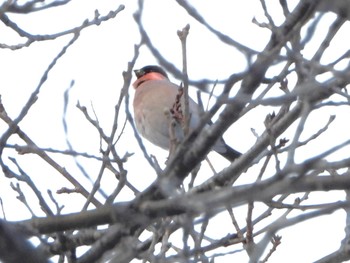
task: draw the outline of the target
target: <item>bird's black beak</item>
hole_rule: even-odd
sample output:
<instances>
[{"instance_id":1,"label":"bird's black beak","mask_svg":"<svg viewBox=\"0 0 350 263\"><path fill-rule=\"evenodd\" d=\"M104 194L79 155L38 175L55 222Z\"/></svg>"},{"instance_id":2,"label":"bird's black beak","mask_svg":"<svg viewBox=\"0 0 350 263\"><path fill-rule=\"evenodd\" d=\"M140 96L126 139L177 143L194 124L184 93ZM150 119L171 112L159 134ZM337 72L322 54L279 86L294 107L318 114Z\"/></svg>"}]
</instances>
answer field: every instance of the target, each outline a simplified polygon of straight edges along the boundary
<instances>
[{"instance_id":1,"label":"bird's black beak","mask_svg":"<svg viewBox=\"0 0 350 263\"><path fill-rule=\"evenodd\" d=\"M143 76L144 75L144 71L141 69L135 69L134 72L137 78L139 78Z\"/></svg>"}]
</instances>

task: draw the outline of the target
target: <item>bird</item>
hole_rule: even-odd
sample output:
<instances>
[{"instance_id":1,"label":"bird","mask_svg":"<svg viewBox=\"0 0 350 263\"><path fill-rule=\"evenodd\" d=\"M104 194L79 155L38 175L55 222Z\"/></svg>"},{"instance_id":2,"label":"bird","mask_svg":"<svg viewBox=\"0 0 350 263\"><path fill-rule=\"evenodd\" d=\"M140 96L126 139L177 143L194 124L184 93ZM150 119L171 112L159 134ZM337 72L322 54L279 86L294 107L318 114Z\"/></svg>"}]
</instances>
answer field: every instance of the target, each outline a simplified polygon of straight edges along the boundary
<instances>
[{"instance_id":1,"label":"bird","mask_svg":"<svg viewBox=\"0 0 350 263\"><path fill-rule=\"evenodd\" d=\"M170 81L166 72L161 67L154 65L148 65L134 71L137 79L133 84L135 91L133 103L135 125L138 131L142 136L155 145L166 150L171 149L171 130L170 126L171 120L176 119L172 122L173 126L173 132L176 139L180 140L184 138L183 129L177 117L179 114L178 110L175 106L178 102L182 103L183 97L179 99L181 95L179 92L180 87ZM224 157L229 161L232 162L239 157L241 153L228 146L221 137L215 144L212 149ZM199 125L201 110L198 104L189 97L189 130L192 131Z\"/></svg>"}]
</instances>

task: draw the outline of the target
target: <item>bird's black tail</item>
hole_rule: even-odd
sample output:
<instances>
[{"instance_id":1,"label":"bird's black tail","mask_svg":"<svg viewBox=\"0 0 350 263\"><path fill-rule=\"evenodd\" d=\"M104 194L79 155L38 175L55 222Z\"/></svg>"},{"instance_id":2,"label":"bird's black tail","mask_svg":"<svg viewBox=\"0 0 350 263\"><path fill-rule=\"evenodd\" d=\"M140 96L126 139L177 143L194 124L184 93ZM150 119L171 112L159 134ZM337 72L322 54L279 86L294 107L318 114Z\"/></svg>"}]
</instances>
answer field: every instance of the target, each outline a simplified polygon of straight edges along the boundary
<instances>
[{"instance_id":1,"label":"bird's black tail","mask_svg":"<svg viewBox=\"0 0 350 263\"><path fill-rule=\"evenodd\" d=\"M218 153L229 161L232 162L236 159L242 155L241 153L232 148L226 144L225 145L225 151L222 151L218 152Z\"/></svg>"}]
</instances>

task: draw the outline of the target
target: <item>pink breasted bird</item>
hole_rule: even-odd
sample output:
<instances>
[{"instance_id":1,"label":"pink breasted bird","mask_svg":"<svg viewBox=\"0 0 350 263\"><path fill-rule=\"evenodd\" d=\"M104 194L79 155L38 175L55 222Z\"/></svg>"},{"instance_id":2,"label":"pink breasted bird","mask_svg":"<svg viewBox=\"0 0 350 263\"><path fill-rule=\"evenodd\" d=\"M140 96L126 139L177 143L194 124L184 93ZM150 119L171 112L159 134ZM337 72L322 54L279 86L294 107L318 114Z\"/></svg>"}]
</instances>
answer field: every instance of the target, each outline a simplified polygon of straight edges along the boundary
<instances>
[{"instance_id":1,"label":"pink breasted bird","mask_svg":"<svg viewBox=\"0 0 350 263\"><path fill-rule=\"evenodd\" d=\"M169 113L177 99L179 95L179 86L169 81L167 74L163 69L157 66L146 66L138 70L134 70L137 80L132 84L136 91L133 102L134 112L134 116L137 129L142 136L154 144L164 149L169 150L170 146L170 120L172 116L169 117ZM213 146L213 150L220 154L231 162L242 154L227 145L221 137ZM189 122L190 131L196 128L200 120L200 108L190 97L189 102L189 106L190 124ZM181 125L177 125L173 128L176 139L183 139L183 131Z\"/></svg>"}]
</instances>

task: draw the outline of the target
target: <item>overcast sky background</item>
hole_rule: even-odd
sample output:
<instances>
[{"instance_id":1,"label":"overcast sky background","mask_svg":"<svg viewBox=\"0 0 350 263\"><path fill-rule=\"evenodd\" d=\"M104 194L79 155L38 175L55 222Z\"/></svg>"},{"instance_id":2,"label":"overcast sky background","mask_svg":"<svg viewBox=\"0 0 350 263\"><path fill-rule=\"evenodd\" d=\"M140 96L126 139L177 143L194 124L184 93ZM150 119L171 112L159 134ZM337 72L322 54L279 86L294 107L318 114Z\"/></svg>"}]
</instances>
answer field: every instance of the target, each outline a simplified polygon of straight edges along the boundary
<instances>
[{"instance_id":1,"label":"overcast sky background","mask_svg":"<svg viewBox=\"0 0 350 263\"><path fill-rule=\"evenodd\" d=\"M77 41L58 62L54 69L50 72L48 81L43 86L38 100L20 126L39 146L60 149L67 149L62 121L64 101L63 96L73 79L75 83L69 93L69 102L67 111L68 131L68 138L75 150L98 155L99 147L99 138L95 129L87 122L82 114L75 106L78 101L92 112L92 104L102 128L110 131L113 122L114 110L123 82L122 73L133 56L134 45L139 43L140 38L137 26L132 17L137 8L137 1L96 1L76 0L65 6L26 15L10 15L25 31L35 34L47 34L59 32L80 25L87 18L93 18L95 8L103 15L123 4L126 8L116 18L96 26L85 29ZM180 69L182 61L180 41L175 33L187 24L191 26L188 41L188 71L190 79L225 79L233 72L241 72L247 68L245 58L234 48L223 44L202 26L188 16L186 12L173 1L154 0L145 2L143 17L144 26L158 50L170 61ZM3 103L9 115L14 120L38 84L43 73L53 59L73 36L69 35L55 40L35 43L29 47L14 51L0 48L0 71L1 77L0 92ZM280 232L283 237L282 244L268 262L310 262L337 249L343 236L345 213L338 212L330 216L318 218L293 227L291 232L287 229ZM240 1L239 6L235 1L213 0L207 1L193 0L191 2L213 27L230 36L237 41L256 50L263 50L270 36L269 30L259 27L251 22L254 17L260 22L266 22L258 0ZM154 173L144 158L134 138L131 127L128 123L116 147L119 154L131 150L136 153L127 164L129 181L141 191L155 179ZM331 114L338 114L334 124L324 136L329 136L324 145L311 144L300 157L306 158L348 139L348 129L338 129L350 112L348 108L341 108L336 113L325 109L324 114L313 116L315 126L306 128L303 138L307 138L326 124ZM243 152L250 148L256 139L251 131L252 128L260 135L265 129L263 122L267 113L272 113L273 107L266 107L266 111L247 115L230 128L225 135L226 141L233 147ZM44 193L48 187L54 192L64 186L72 187L67 181L35 157L22 156L18 158L22 166L31 172L32 179ZM10 189L8 179L0 175L0 194L8 220L30 218L30 214L18 200L14 202L16 193ZM71 158L53 155L58 160L62 160L71 173L76 175L80 182L89 188L91 184L83 177ZM74 202L66 203L66 195L55 195L58 201L65 204L64 213L72 212L83 205L84 199L74 195ZM15 44L23 41L1 23L0 28L0 43ZM143 46L136 68L157 62L147 49ZM78 158L93 179L97 175L99 167L95 161ZM150 152L156 156L162 166L168 153L144 141ZM343 193L311 195L311 203L326 198L330 201L344 198ZM102 185L107 193L114 189L116 181L111 174L102 181ZM323 19L318 32L322 35L335 16L329 12ZM348 49L348 45L342 43L341 39L336 39L337 43L332 51L339 55ZM225 215L218 216L217 227L212 232L225 233L228 226L221 226L220 221ZM269 8L280 23L283 18L281 8ZM254 168L248 176L240 179L239 183L247 183L255 180ZM125 190L116 201L130 200L132 196L130 191ZM210 153L218 167L228 164L215 154ZM304 52L305 57L311 57L314 51L311 44ZM247 262L243 251L242 257L232 256L238 262ZM245 221L246 209L238 208L242 210L241 222ZM0 133L6 130L7 126L0 122ZM35 211L40 215L40 208L38 204ZM169 77L177 84L181 80ZM336 128L337 136L331 136ZM130 89L131 101L134 90ZM12 140L8 141L14 144L19 141ZM292 135L291 129L285 136ZM289 79L291 86L295 80ZM221 262L229 262L227 257ZM279 1L273 1L277 7ZM350 29L348 23L344 29ZM328 53L331 61L332 52Z\"/></svg>"}]
</instances>

